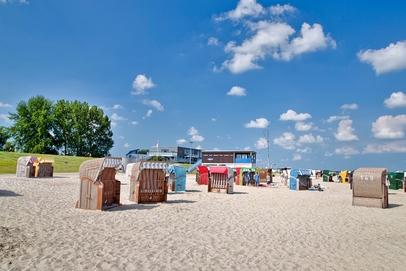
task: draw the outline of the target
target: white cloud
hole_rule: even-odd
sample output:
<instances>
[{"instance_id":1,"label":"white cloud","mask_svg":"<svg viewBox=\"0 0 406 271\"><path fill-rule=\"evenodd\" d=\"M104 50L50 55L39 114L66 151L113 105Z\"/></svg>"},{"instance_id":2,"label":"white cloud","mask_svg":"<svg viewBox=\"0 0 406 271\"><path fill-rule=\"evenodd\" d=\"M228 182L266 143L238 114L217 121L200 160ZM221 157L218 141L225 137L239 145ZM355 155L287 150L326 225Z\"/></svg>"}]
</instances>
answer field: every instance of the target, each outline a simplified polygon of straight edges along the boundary
<instances>
[{"instance_id":1,"label":"white cloud","mask_svg":"<svg viewBox=\"0 0 406 271\"><path fill-rule=\"evenodd\" d=\"M374 133L374 137L376 138L389 139L396 139L403 138L405 135L404 130L406 126L406 114L401 114L403 115L398 115L394 117L390 115L383 116L379 117L376 121L372 123L372 132Z\"/></svg>"},{"instance_id":2,"label":"white cloud","mask_svg":"<svg viewBox=\"0 0 406 271\"><path fill-rule=\"evenodd\" d=\"M188 130L187 134L189 135L193 135L191 136L196 135L198 134L198 130L193 127L192 127Z\"/></svg>"},{"instance_id":3,"label":"white cloud","mask_svg":"<svg viewBox=\"0 0 406 271\"><path fill-rule=\"evenodd\" d=\"M263 137L259 138L257 142L253 145L258 149L264 149L268 148L268 142L266 138L261 138Z\"/></svg>"},{"instance_id":4,"label":"white cloud","mask_svg":"<svg viewBox=\"0 0 406 271\"><path fill-rule=\"evenodd\" d=\"M8 107L12 107L12 105L6 103L0 102L0 107L6 107L4 108Z\"/></svg>"},{"instance_id":5,"label":"white cloud","mask_svg":"<svg viewBox=\"0 0 406 271\"><path fill-rule=\"evenodd\" d=\"M148 93L144 90L155 87L156 85L153 83L151 78L147 78L145 75L139 74L139 76L138 74L133 82L132 87L137 91L134 91L130 93L134 95L146 94Z\"/></svg>"},{"instance_id":6,"label":"white cloud","mask_svg":"<svg viewBox=\"0 0 406 271\"><path fill-rule=\"evenodd\" d=\"M258 4L255 0L240 0L235 10L232 10L228 12L222 14L218 17L214 19L217 21L222 21L228 19L235 21L237 21L244 18L245 17L249 16L254 17L254 18L259 16L260 15L265 13L265 10L262 5Z\"/></svg>"},{"instance_id":7,"label":"white cloud","mask_svg":"<svg viewBox=\"0 0 406 271\"><path fill-rule=\"evenodd\" d=\"M300 154L294 154L293 157L292 161L297 161L302 159L302 158Z\"/></svg>"},{"instance_id":8,"label":"white cloud","mask_svg":"<svg viewBox=\"0 0 406 271\"><path fill-rule=\"evenodd\" d=\"M298 131L307 131L311 129L313 124L312 122L306 123L305 123L301 121L295 123L295 129Z\"/></svg>"},{"instance_id":9,"label":"white cloud","mask_svg":"<svg viewBox=\"0 0 406 271\"><path fill-rule=\"evenodd\" d=\"M269 7L271 14L276 15L282 15L284 13L289 12L293 12L297 9L296 8L288 4L286 4L282 6L279 4L278 4L274 6Z\"/></svg>"},{"instance_id":10,"label":"white cloud","mask_svg":"<svg viewBox=\"0 0 406 271\"><path fill-rule=\"evenodd\" d=\"M335 132L334 134L335 138L339 141L349 141L358 140L358 139L357 135L352 134L355 130L356 129L352 128L352 123L353 121L349 119L345 119L347 120L341 120L339 123L336 134Z\"/></svg>"},{"instance_id":11,"label":"white cloud","mask_svg":"<svg viewBox=\"0 0 406 271\"><path fill-rule=\"evenodd\" d=\"M191 137L191 141L194 142L200 142L204 140L204 139L205 138L200 135L194 135Z\"/></svg>"},{"instance_id":12,"label":"white cloud","mask_svg":"<svg viewBox=\"0 0 406 271\"><path fill-rule=\"evenodd\" d=\"M327 47L336 48L336 43L329 35L325 36L323 30L322 26L319 24L313 24L313 26L307 23L303 23L301 30L301 36L297 37L292 40L290 44L286 44L284 49L282 44L282 50L276 58L280 58L289 62L295 55L299 55L305 53L327 48Z\"/></svg>"},{"instance_id":13,"label":"white cloud","mask_svg":"<svg viewBox=\"0 0 406 271\"><path fill-rule=\"evenodd\" d=\"M246 96L246 89L238 86L233 86L230 90L226 95L237 96Z\"/></svg>"},{"instance_id":14,"label":"white cloud","mask_svg":"<svg viewBox=\"0 0 406 271\"><path fill-rule=\"evenodd\" d=\"M152 115L153 111L152 110L148 110L146 116L149 117Z\"/></svg>"},{"instance_id":15,"label":"white cloud","mask_svg":"<svg viewBox=\"0 0 406 271\"><path fill-rule=\"evenodd\" d=\"M252 149L248 146L247 146L242 149L244 150L250 150Z\"/></svg>"},{"instance_id":16,"label":"white cloud","mask_svg":"<svg viewBox=\"0 0 406 271\"><path fill-rule=\"evenodd\" d=\"M307 147L303 149L298 149L295 151L302 153L311 153L312 151L313 150L309 147Z\"/></svg>"},{"instance_id":17,"label":"white cloud","mask_svg":"<svg viewBox=\"0 0 406 271\"><path fill-rule=\"evenodd\" d=\"M310 114L306 113L302 113L298 114L294 111L292 110L288 110L287 112L280 115L280 120L289 121L287 120L298 121L303 121L309 118L313 118L312 117Z\"/></svg>"},{"instance_id":18,"label":"white cloud","mask_svg":"<svg viewBox=\"0 0 406 271\"><path fill-rule=\"evenodd\" d=\"M332 153L328 152L327 152L323 155L329 157L333 155Z\"/></svg>"},{"instance_id":19,"label":"white cloud","mask_svg":"<svg viewBox=\"0 0 406 271\"><path fill-rule=\"evenodd\" d=\"M200 142L204 140L204 139L205 138L200 135L199 134L198 130L193 127L192 127L188 130L187 134L192 136L190 140L191 141L196 142Z\"/></svg>"},{"instance_id":20,"label":"white cloud","mask_svg":"<svg viewBox=\"0 0 406 271\"><path fill-rule=\"evenodd\" d=\"M119 134L118 138L123 139L124 139L124 136L120 135Z\"/></svg>"},{"instance_id":21,"label":"white cloud","mask_svg":"<svg viewBox=\"0 0 406 271\"><path fill-rule=\"evenodd\" d=\"M348 119L351 117L347 115L342 115L344 116L330 116L328 120L325 121L329 123L339 120L343 120Z\"/></svg>"},{"instance_id":22,"label":"white cloud","mask_svg":"<svg viewBox=\"0 0 406 271\"><path fill-rule=\"evenodd\" d=\"M22 4L29 4L29 2L25 0L0 0L0 3L3 4L15 2L18 2Z\"/></svg>"},{"instance_id":23,"label":"white cloud","mask_svg":"<svg viewBox=\"0 0 406 271\"><path fill-rule=\"evenodd\" d=\"M4 114L0 114L0 119L2 119L6 122L11 122L9 123L13 122L8 118L8 115Z\"/></svg>"},{"instance_id":24,"label":"white cloud","mask_svg":"<svg viewBox=\"0 0 406 271\"><path fill-rule=\"evenodd\" d=\"M132 121L131 124L133 125L137 125L139 123L136 121Z\"/></svg>"},{"instance_id":25,"label":"white cloud","mask_svg":"<svg viewBox=\"0 0 406 271\"><path fill-rule=\"evenodd\" d=\"M98 107L104 111L108 110L111 108L104 106L100 106Z\"/></svg>"},{"instance_id":26,"label":"white cloud","mask_svg":"<svg viewBox=\"0 0 406 271\"><path fill-rule=\"evenodd\" d=\"M354 155L359 154L359 151L358 151L351 147L341 147L343 148L339 148L335 149L334 153L340 155L346 155L346 156L350 155Z\"/></svg>"},{"instance_id":27,"label":"white cloud","mask_svg":"<svg viewBox=\"0 0 406 271\"><path fill-rule=\"evenodd\" d=\"M387 108L393 108L402 107L406 107L406 95L402 92L395 92L391 94L390 98L385 99L384 103Z\"/></svg>"},{"instance_id":28,"label":"white cloud","mask_svg":"<svg viewBox=\"0 0 406 271\"><path fill-rule=\"evenodd\" d=\"M118 104L116 104L111 108L116 109L124 109L124 107Z\"/></svg>"},{"instance_id":29,"label":"white cloud","mask_svg":"<svg viewBox=\"0 0 406 271\"><path fill-rule=\"evenodd\" d=\"M319 135L315 138L311 133L309 134L308 134L300 136L297 142L300 143L322 143L323 141L323 137L319 136Z\"/></svg>"},{"instance_id":30,"label":"white cloud","mask_svg":"<svg viewBox=\"0 0 406 271\"><path fill-rule=\"evenodd\" d=\"M341 109L345 110L347 109L354 110L358 109L358 105L354 103L352 104L345 104L340 107Z\"/></svg>"},{"instance_id":31,"label":"white cloud","mask_svg":"<svg viewBox=\"0 0 406 271\"><path fill-rule=\"evenodd\" d=\"M278 60L290 61L294 56L330 47L335 48L335 42L329 35L325 36L321 25L317 24L311 26L307 23L303 23L302 28L298 37L294 38L289 42L289 37L296 32L289 24L278 22L260 21L256 23L252 22L248 24L252 32L256 33L251 37L246 39L240 45L236 45L235 41L228 42L224 49L227 52L232 54L232 58L223 62L220 71L224 69L228 69L233 73L241 73L249 70L262 68L258 63L258 61L271 57Z\"/></svg>"},{"instance_id":32,"label":"white cloud","mask_svg":"<svg viewBox=\"0 0 406 271\"><path fill-rule=\"evenodd\" d=\"M285 132L282 136L273 140L273 143L282 147L285 149L287 149L291 150L295 149L295 135L289 132Z\"/></svg>"},{"instance_id":33,"label":"white cloud","mask_svg":"<svg viewBox=\"0 0 406 271\"><path fill-rule=\"evenodd\" d=\"M113 121L110 122L111 126L112 127L116 127L117 125L117 123Z\"/></svg>"},{"instance_id":34,"label":"white cloud","mask_svg":"<svg viewBox=\"0 0 406 271\"><path fill-rule=\"evenodd\" d=\"M126 143L122 146L126 148L127 148L131 146L131 144L127 143Z\"/></svg>"},{"instance_id":35,"label":"white cloud","mask_svg":"<svg viewBox=\"0 0 406 271\"><path fill-rule=\"evenodd\" d=\"M216 121L216 119L214 118L210 119L213 121Z\"/></svg>"},{"instance_id":36,"label":"white cloud","mask_svg":"<svg viewBox=\"0 0 406 271\"><path fill-rule=\"evenodd\" d=\"M252 120L248 123L247 123L243 125L247 128L267 128L269 125L269 121L265 118L259 118L254 121Z\"/></svg>"},{"instance_id":37,"label":"white cloud","mask_svg":"<svg viewBox=\"0 0 406 271\"><path fill-rule=\"evenodd\" d=\"M210 37L208 40L207 46L208 45L213 45L218 46L219 44L218 39L213 37Z\"/></svg>"},{"instance_id":38,"label":"white cloud","mask_svg":"<svg viewBox=\"0 0 406 271\"><path fill-rule=\"evenodd\" d=\"M357 55L360 60L361 61L372 65L377 75L393 71L402 70L406 68L406 41L400 41L395 44L391 43L385 48L377 50L373 50L369 49L365 51L361 50Z\"/></svg>"},{"instance_id":39,"label":"white cloud","mask_svg":"<svg viewBox=\"0 0 406 271\"><path fill-rule=\"evenodd\" d=\"M111 117L112 120L117 120L115 121L121 120L119 121L127 120L127 119L123 117L118 115L119 114L113 113Z\"/></svg>"},{"instance_id":40,"label":"white cloud","mask_svg":"<svg viewBox=\"0 0 406 271\"><path fill-rule=\"evenodd\" d=\"M405 153L406 151L406 141L404 140L400 140L398 141L394 141L382 144L368 144L365 148L363 152L364 153Z\"/></svg>"},{"instance_id":41,"label":"white cloud","mask_svg":"<svg viewBox=\"0 0 406 271\"><path fill-rule=\"evenodd\" d=\"M175 142L179 145L181 145L187 142L188 141L184 139L180 139Z\"/></svg>"},{"instance_id":42,"label":"white cloud","mask_svg":"<svg viewBox=\"0 0 406 271\"><path fill-rule=\"evenodd\" d=\"M148 105L155 108L160 111L164 111L164 107L161 104L161 103L155 100L151 100L145 99L142 102L143 104Z\"/></svg>"}]
</instances>

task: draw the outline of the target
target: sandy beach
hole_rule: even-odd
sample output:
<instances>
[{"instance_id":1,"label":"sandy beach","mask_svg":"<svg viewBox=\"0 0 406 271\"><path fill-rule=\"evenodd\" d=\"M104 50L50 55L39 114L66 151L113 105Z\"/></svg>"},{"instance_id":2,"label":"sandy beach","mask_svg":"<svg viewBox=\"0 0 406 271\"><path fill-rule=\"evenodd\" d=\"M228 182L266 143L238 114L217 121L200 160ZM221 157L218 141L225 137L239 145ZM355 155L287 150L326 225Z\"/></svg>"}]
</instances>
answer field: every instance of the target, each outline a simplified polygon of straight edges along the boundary
<instances>
[{"instance_id":1,"label":"sandy beach","mask_svg":"<svg viewBox=\"0 0 406 271\"><path fill-rule=\"evenodd\" d=\"M389 190L389 208L385 209L352 206L352 196L349 185L338 183L323 183L321 178L312 181L326 186L324 191L293 191L281 185L277 178L278 187L266 188L235 186L233 194L208 193L206 185L200 186L196 184L194 175L188 176L185 193L169 193L167 203L147 204L135 204L129 200L129 183L121 172L116 176L121 182L121 202L123 206L104 211L95 211L76 209L75 204L79 197L79 178L77 174L55 174L53 178L22 178L11 175L0 175L0 270L406 270L406 194L401 190Z\"/></svg>"}]
</instances>

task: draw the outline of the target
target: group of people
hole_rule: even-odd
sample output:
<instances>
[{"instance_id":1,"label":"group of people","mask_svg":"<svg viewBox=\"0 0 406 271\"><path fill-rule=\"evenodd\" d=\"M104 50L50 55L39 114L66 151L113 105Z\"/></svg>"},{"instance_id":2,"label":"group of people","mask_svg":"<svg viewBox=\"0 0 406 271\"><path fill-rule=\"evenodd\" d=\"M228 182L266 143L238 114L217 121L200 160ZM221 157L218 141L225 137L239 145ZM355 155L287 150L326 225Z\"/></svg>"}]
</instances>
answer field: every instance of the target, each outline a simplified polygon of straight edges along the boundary
<instances>
[{"instance_id":1,"label":"group of people","mask_svg":"<svg viewBox=\"0 0 406 271\"><path fill-rule=\"evenodd\" d=\"M248 185L252 183L253 181L256 187L258 187L260 183L260 178L258 172L255 172L254 177L254 178L252 181L251 178L250 172L246 172L245 174L246 184Z\"/></svg>"}]
</instances>

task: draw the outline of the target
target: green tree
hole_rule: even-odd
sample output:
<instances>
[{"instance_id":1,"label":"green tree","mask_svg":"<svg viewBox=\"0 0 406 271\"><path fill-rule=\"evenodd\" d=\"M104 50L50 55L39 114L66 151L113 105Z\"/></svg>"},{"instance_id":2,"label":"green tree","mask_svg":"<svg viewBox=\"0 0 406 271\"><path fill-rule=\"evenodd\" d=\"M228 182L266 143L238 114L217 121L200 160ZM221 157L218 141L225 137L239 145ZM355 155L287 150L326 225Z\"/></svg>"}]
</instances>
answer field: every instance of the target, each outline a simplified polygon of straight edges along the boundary
<instances>
[{"instance_id":1,"label":"green tree","mask_svg":"<svg viewBox=\"0 0 406 271\"><path fill-rule=\"evenodd\" d=\"M14 139L15 148L23 152L27 152L49 154L53 154L57 153L56 147L52 133L53 126L52 101L46 99L41 95L37 95L37 96L29 99L28 102L22 101L19 102L16 108L17 112L15 113L9 113L10 120L14 121L14 125L9 128L10 134Z\"/></svg>"},{"instance_id":2,"label":"green tree","mask_svg":"<svg viewBox=\"0 0 406 271\"><path fill-rule=\"evenodd\" d=\"M3 145L4 147L7 141L10 137L9 133L7 128L3 126L0 126L0 149L4 150L3 149Z\"/></svg>"},{"instance_id":3,"label":"green tree","mask_svg":"<svg viewBox=\"0 0 406 271\"><path fill-rule=\"evenodd\" d=\"M110 155L109 151L113 146L114 142L112 138L113 134L110 127L111 123L107 116L104 116L103 110L94 106L90 108L88 104L77 101L72 102L61 100L54 105L55 125L55 136L58 147L67 155L85 156L90 155L94 157L101 157Z\"/></svg>"}]
</instances>

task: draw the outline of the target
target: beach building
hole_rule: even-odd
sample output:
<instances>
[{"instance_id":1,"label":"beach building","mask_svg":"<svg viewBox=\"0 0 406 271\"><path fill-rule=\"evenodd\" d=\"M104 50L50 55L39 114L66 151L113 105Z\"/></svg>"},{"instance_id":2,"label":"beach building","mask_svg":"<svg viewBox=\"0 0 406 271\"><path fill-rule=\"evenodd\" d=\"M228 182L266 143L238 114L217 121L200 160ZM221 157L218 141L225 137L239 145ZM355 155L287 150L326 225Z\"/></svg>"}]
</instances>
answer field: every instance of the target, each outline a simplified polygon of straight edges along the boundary
<instances>
[{"instance_id":1,"label":"beach building","mask_svg":"<svg viewBox=\"0 0 406 271\"><path fill-rule=\"evenodd\" d=\"M234 169L237 168L256 168L256 152L251 150L202 150L202 166L226 166Z\"/></svg>"},{"instance_id":2,"label":"beach building","mask_svg":"<svg viewBox=\"0 0 406 271\"><path fill-rule=\"evenodd\" d=\"M155 147L151 149L145 154L139 154L140 149L135 149L128 152L125 156L122 161L123 169L126 170L126 166L131 163L146 161L150 160L151 158L156 156L158 157L162 157L164 161L168 162L177 163L187 163L194 164L202 158L202 153L200 149L196 149L185 147L175 146L177 147Z\"/></svg>"}]
</instances>

